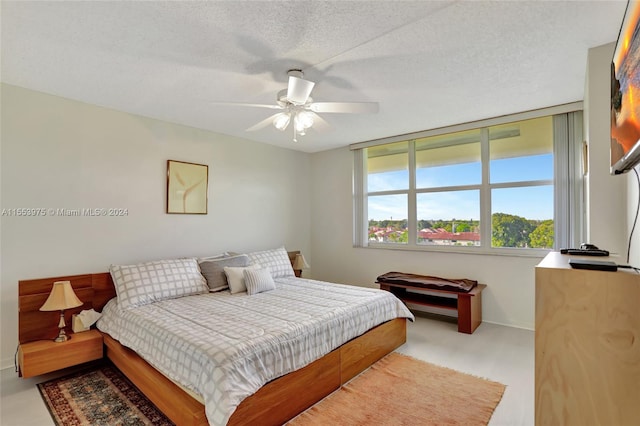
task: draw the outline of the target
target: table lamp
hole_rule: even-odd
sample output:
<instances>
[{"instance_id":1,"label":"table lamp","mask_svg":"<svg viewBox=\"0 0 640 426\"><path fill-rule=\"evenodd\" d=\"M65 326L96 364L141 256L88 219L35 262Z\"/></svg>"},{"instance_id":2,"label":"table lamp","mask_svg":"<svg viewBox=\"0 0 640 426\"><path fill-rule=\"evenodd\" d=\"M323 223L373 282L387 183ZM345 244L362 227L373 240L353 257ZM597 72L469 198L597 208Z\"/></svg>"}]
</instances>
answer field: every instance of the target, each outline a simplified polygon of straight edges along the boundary
<instances>
[{"instance_id":1,"label":"table lamp","mask_svg":"<svg viewBox=\"0 0 640 426\"><path fill-rule=\"evenodd\" d=\"M295 270L299 270L306 269L310 267L303 255L301 253L297 253L294 260L293 269Z\"/></svg>"},{"instance_id":2,"label":"table lamp","mask_svg":"<svg viewBox=\"0 0 640 426\"><path fill-rule=\"evenodd\" d=\"M51 292L45 303L41 306L40 311L60 311L59 330L59 334L54 340L54 342L66 342L70 337L65 334L65 329L64 310L74 308L83 305L83 302L77 297L72 288L70 281L58 281L53 284Z\"/></svg>"}]
</instances>

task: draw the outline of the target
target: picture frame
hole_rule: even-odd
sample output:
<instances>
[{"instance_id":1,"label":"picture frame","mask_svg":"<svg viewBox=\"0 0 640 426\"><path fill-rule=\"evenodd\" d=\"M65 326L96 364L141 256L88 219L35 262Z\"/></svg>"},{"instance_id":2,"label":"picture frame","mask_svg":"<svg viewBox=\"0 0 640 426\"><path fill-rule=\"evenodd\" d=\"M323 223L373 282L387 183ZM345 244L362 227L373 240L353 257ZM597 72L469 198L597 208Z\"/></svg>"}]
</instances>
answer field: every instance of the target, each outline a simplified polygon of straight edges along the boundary
<instances>
[{"instance_id":1,"label":"picture frame","mask_svg":"<svg viewBox=\"0 0 640 426\"><path fill-rule=\"evenodd\" d=\"M166 214L208 214L208 166L206 165L173 160L167 160L167 187L166 210Z\"/></svg>"}]
</instances>

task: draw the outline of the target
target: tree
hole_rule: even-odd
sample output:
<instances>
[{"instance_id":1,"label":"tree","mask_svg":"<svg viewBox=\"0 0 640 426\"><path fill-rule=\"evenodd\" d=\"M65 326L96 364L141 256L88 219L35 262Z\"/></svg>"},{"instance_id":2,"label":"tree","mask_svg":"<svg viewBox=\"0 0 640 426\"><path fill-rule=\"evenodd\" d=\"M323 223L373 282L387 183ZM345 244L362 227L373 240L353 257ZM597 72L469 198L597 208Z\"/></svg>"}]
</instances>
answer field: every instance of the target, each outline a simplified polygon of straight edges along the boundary
<instances>
[{"instance_id":1,"label":"tree","mask_svg":"<svg viewBox=\"0 0 640 426\"><path fill-rule=\"evenodd\" d=\"M456 223L455 230L455 232L469 232L470 230L470 225L467 223L462 222L460 223Z\"/></svg>"},{"instance_id":2,"label":"tree","mask_svg":"<svg viewBox=\"0 0 640 426\"><path fill-rule=\"evenodd\" d=\"M436 229L444 228L446 225L446 223L445 222L441 220L438 220L433 223L433 228Z\"/></svg>"},{"instance_id":3,"label":"tree","mask_svg":"<svg viewBox=\"0 0 640 426\"><path fill-rule=\"evenodd\" d=\"M387 238L388 238L388 241L395 243L407 243L408 241L408 231L406 230L402 232L398 231L395 231L389 234Z\"/></svg>"},{"instance_id":4,"label":"tree","mask_svg":"<svg viewBox=\"0 0 640 426\"><path fill-rule=\"evenodd\" d=\"M429 220L418 220L418 228L419 230L433 228L433 225L431 221Z\"/></svg>"},{"instance_id":5,"label":"tree","mask_svg":"<svg viewBox=\"0 0 640 426\"><path fill-rule=\"evenodd\" d=\"M494 213L492 216L492 247L515 247L520 248L527 247L529 242L529 235L533 230L535 226L526 219L518 216L501 213Z\"/></svg>"},{"instance_id":6,"label":"tree","mask_svg":"<svg viewBox=\"0 0 640 426\"><path fill-rule=\"evenodd\" d=\"M530 247L535 248L553 248L554 240L554 224L553 220L546 220L541 223L533 230L529 236L530 242Z\"/></svg>"}]
</instances>

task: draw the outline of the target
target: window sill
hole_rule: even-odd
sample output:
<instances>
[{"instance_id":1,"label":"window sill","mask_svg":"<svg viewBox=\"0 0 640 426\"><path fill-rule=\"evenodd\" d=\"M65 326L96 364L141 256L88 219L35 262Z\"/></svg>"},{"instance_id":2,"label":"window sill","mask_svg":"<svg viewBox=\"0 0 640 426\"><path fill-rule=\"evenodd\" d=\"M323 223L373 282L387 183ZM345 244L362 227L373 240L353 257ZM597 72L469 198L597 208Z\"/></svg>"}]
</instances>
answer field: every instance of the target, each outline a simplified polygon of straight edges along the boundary
<instances>
[{"instance_id":1,"label":"window sill","mask_svg":"<svg viewBox=\"0 0 640 426\"><path fill-rule=\"evenodd\" d=\"M368 246L354 246L355 248L391 250L421 252L446 253L472 255L484 255L517 257L544 258L552 249L529 249L507 248L463 247L465 246L425 246L393 244L370 243Z\"/></svg>"}]
</instances>

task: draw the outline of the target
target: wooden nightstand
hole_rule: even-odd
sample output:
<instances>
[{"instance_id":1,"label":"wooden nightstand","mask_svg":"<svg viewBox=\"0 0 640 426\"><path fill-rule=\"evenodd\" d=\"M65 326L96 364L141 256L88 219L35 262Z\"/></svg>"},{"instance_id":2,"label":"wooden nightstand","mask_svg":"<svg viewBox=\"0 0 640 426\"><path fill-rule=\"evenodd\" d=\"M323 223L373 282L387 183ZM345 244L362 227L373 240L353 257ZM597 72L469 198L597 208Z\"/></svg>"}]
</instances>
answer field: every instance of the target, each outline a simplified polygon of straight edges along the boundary
<instances>
[{"instance_id":1,"label":"wooden nightstand","mask_svg":"<svg viewBox=\"0 0 640 426\"><path fill-rule=\"evenodd\" d=\"M19 373L25 378L39 375L98 359L103 358L103 335L97 330L93 329L88 331L79 333L70 333L70 340L65 342L57 343L51 340L40 340L26 343L19 345L18 357Z\"/></svg>"}]
</instances>

